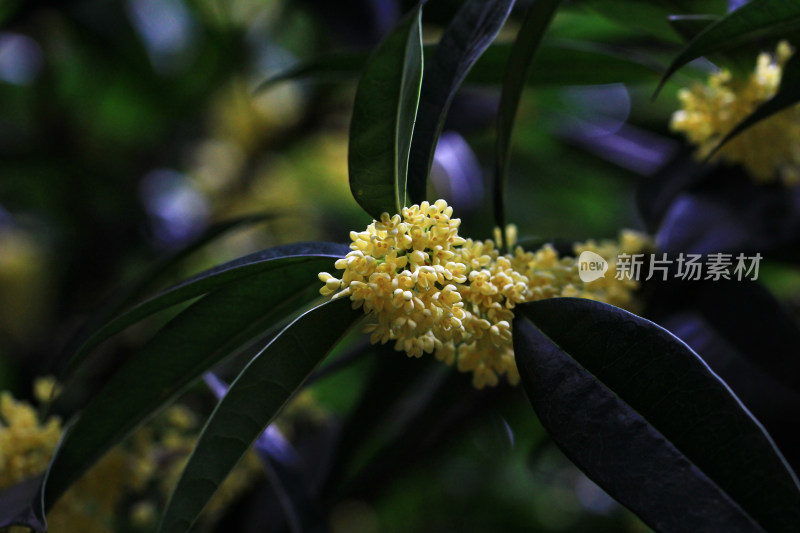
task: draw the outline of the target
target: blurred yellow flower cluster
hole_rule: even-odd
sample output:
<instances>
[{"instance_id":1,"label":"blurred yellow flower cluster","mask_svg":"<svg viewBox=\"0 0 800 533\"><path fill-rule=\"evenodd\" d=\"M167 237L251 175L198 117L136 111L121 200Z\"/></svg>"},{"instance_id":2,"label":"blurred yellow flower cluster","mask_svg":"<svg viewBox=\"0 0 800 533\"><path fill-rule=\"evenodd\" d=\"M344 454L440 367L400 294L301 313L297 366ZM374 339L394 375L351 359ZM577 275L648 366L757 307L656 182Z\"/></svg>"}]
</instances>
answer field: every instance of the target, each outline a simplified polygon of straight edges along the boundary
<instances>
[{"instance_id":1,"label":"blurred yellow flower cluster","mask_svg":"<svg viewBox=\"0 0 800 533\"><path fill-rule=\"evenodd\" d=\"M725 69L711 75L707 85L697 85L690 89L682 89L678 95L682 107L672 115L671 127L674 131L683 132L689 141L698 146L697 155L700 160L708 156L725 136L760 105L773 97L779 88L784 66L794 51L785 40L778 44L774 57L766 53L759 54L755 70L747 79L738 79ZM800 105L795 105L760 122L735 137L721 148L714 157L733 164L741 164L757 181L766 182L774 181L778 177L787 185L797 185L800 181Z\"/></svg>"},{"instance_id":2,"label":"blurred yellow flower cluster","mask_svg":"<svg viewBox=\"0 0 800 533\"><path fill-rule=\"evenodd\" d=\"M625 307L631 305L631 291L638 287L635 281L610 278L586 284L580 280L576 260L570 257L560 258L552 246L547 245L532 253L517 246L511 254L501 254L492 240L475 241L458 236L459 219L452 217L453 210L443 199L431 204L426 202L402 209L402 215L389 216L385 213L362 232L351 232L351 252L335 263L336 268L344 271L341 280L324 271L318 276L325 284L320 293L336 298L349 296L355 308L361 307L374 319L367 327L372 343L395 341L395 349L415 358L429 352L448 365L456 364L460 371L473 373L473 384L478 388L495 385L504 374L512 385L518 383L519 377L514 359L511 326L516 304L560 296L585 297ZM632 232L624 232L621 243L592 241L576 246L576 253L589 249L608 259L611 268L615 267L614 258L620 253L635 253L646 247L645 237ZM506 241L512 248L516 231L511 225L507 230Z\"/></svg>"},{"instance_id":3,"label":"blurred yellow flower cluster","mask_svg":"<svg viewBox=\"0 0 800 533\"><path fill-rule=\"evenodd\" d=\"M55 533L76 531L98 533L117 531L120 522L127 522L136 529L149 530L155 526L159 511L168 496L197 440L198 425L194 413L184 406L174 405L138 430L128 441L114 448L63 495L48 513L48 531ZM35 410L29 403L15 400L7 391L0 394L0 490L44 472L62 433L61 421L55 416L41 422ZM238 465L217 492L204 513L205 520L211 520L260 476L262 471L256 455L251 451ZM45 402L50 399L55 382L50 379L36 381L34 388L39 401ZM10 532L23 533L28 528L14 527ZM133 502L129 510L121 507L127 501Z\"/></svg>"}]
</instances>

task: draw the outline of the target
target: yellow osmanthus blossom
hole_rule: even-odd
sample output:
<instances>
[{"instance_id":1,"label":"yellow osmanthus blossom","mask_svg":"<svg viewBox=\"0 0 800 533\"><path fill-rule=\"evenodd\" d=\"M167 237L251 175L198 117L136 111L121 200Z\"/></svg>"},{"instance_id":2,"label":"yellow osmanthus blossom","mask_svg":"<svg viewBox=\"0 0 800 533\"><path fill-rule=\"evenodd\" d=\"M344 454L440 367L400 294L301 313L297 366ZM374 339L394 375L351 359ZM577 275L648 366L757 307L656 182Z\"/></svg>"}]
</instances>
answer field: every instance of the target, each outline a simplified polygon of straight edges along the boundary
<instances>
[{"instance_id":1,"label":"yellow osmanthus blossom","mask_svg":"<svg viewBox=\"0 0 800 533\"><path fill-rule=\"evenodd\" d=\"M115 447L97 463L76 483L70 487L47 514L48 531L55 533L73 532L112 533L123 518L121 504L132 499L139 499L132 505L128 517L134 528L152 530L162 506L197 440L198 424L194 413L182 405L170 406L152 421L146 424L124 443ZM62 432L61 422L56 416L42 421L32 405L15 399L7 391L0 394L0 491L28 478L42 474L48 465ZM237 466L217 492L204 513L205 521L212 520L261 475L262 469L252 450ZM47 378L37 380L34 385L35 394L41 402L48 401L58 390L54 380ZM12 533L24 533L28 528L14 526L8 530ZM154 495L148 490L155 486L159 489Z\"/></svg>"},{"instance_id":2,"label":"yellow osmanthus blossom","mask_svg":"<svg viewBox=\"0 0 800 533\"><path fill-rule=\"evenodd\" d=\"M638 285L634 280L616 280L613 275L585 285L579 278L576 259L560 256L549 244L532 253L516 246L511 254L501 254L492 240L475 241L458 236L459 219L452 217L453 210L443 199L431 204L426 202L402 209L402 215L389 216L385 213L362 232L351 232L351 251L334 265L343 272L341 280L324 271L318 276L326 284L319 292L336 298L349 296L355 308L360 307L373 319L366 327L372 343L394 341L396 349L417 358L424 353L434 353L438 359L465 372L473 372L473 384L478 388L496 385L504 374L511 384L518 384L519 376L514 359L511 327L514 307L521 303L559 296L585 297L627 307L632 304L631 293ZM647 240L633 232L623 232L621 243L611 241L598 244L592 241L576 246L576 253L586 250L594 251L609 260L609 270L615 268L614 258L620 253L634 253L642 250ZM516 228L509 227L505 238L510 249L515 244Z\"/></svg>"},{"instance_id":3,"label":"yellow osmanthus blossom","mask_svg":"<svg viewBox=\"0 0 800 533\"><path fill-rule=\"evenodd\" d=\"M44 473L61 435L61 422L56 416L41 422L34 408L28 403L15 400L7 391L0 394L0 489L5 489L23 480ZM118 449L108 454L85 476L68 490L48 514L48 530L56 533L74 531L111 532L115 508L122 494L122 489L126 474L124 455ZM9 529L14 533L27 531L27 528L15 527ZM36 385L41 390L43 385Z\"/></svg>"},{"instance_id":4,"label":"yellow osmanthus blossom","mask_svg":"<svg viewBox=\"0 0 800 533\"><path fill-rule=\"evenodd\" d=\"M701 159L706 158L725 136L760 105L774 96L780 84L783 68L793 51L785 40L777 46L775 56L763 52L758 58L755 70L747 79L736 78L727 68L710 75L707 85L698 84L690 89L682 89L678 95L682 108L673 114L671 124L672 130L684 133L690 142L698 146L697 157ZM796 105L761 121L735 137L721 148L714 157L729 163L742 165L757 181L766 182L774 181L779 176L786 185L797 185L800 181L800 105Z\"/></svg>"}]
</instances>

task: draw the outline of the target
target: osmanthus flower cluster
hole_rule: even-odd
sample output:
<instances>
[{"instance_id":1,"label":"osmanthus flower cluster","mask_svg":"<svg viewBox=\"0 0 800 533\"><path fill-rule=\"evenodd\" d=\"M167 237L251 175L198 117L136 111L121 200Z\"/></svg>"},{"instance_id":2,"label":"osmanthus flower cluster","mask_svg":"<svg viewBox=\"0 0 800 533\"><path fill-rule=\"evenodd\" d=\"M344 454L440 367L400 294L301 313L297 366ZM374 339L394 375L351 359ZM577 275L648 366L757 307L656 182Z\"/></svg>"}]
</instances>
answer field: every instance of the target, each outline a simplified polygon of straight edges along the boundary
<instances>
[{"instance_id":1,"label":"osmanthus flower cluster","mask_svg":"<svg viewBox=\"0 0 800 533\"><path fill-rule=\"evenodd\" d=\"M697 156L701 159L706 158L729 132L759 106L774 96L779 88L784 66L793 53L792 47L785 41L778 43L775 55L763 53L758 56L755 71L745 79L736 78L727 68L710 75L707 85L698 84L690 89L682 89L678 95L682 107L672 115L671 127L674 131L683 132L691 143L697 145ZM757 181L772 182L778 177L787 185L797 185L800 181L800 105L796 105L759 122L732 139L721 148L713 157L733 164L741 164Z\"/></svg>"},{"instance_id":2,"label":"osmanthus flower cluster","mask_svg":"<svg viewBox=\"0 0 800 533\"><path fill-rule=\"evenodd\" d=\"M125 531L150 530L156 525L159 509L164 503L181 468L196 444L199 429L194 414L184 406L174 405L138 430L128 441L115 447L98 462L76 483L70 487L47 514L49 532L90 532L97 533L118 531L120 523L127 523ZM42 474L46 469L62 433L61 420L54 416L42 421L33 406L27 402L15 400L9 392L0 392L0 491L26 479ZM210 522L263 472L257 457L251 452L245 457L222 485L204 515L206 523ZM55 382L47 377L35 382L35 392L40 403L50 399ZM24 533L28 528L12 527L10 533Z\"/></svg>"},{"instance_id":3,"label":"osmanthus flower cluster","mask_svg":"<svg viewBox=\"0 0 800 533\"><path fill-rule=\"evenodd\" d=\"M396 349L412 357L420 357L424 353L434 353L436 358L465 372L472 372L475 387L495 386L504 374L510 383L518 384L519 377L514 358L511 327L515 306L521 303L561 296L584 297L626 307L632 304L631 292L638 286L633 280L616 280L613 274L618 253L637 253L646 245L646 240L634 232L624 232L621 243L592 241L576 246L576 252L594 251L609 261L610 275L585 285L579 278L576 258L560 257L552 246L546 245L533 253L516 246L510 254L501 254L494 240L476 241L458 236L460 219L452 218L453 210L443 199L431 204L426 202L402 209L402 215L389 216L386 212L362 232L351 232L351 251L334 265L343 272L341 280L326 272L318 274L325 285L319 292L338 298L347 296L372 319L366 327L372 343L394 341ZM506 239L512 247L515 230L510 226Z\"/></svg>"}]
</instances>

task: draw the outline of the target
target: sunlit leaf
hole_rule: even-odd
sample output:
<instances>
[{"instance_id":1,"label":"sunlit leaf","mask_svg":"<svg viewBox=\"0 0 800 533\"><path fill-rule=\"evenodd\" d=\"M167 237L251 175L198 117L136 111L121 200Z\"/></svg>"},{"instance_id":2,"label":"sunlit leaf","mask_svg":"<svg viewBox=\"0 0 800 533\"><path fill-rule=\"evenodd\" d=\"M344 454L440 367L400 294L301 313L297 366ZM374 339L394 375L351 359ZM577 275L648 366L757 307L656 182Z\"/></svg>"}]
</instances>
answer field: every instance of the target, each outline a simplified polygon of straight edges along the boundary
<instances>
[{"instance_id":1,"label":"sunlit leaf","mask_svg":"<svg viewBox=\"0 0 800 533\"><path fill-rule=\"evenodd\" d=\"M427 180L433 160L435 150L448 110L457 91L470 69L500 30L514 4L514 0L466 0L446 28L426 65L421 91L419 112L410 153L408 190L410 199L414 204L425 200Z\"/></svg>"},{"instance_id":2,"label":"sunlit leaf","mask_svg":"<svg viewBox=\"0 0 800 533\"><path fill-rule=\"evenodd\" d=\"M794 531L800 518L800 491L796 478L764 430L727 387L690 348L661 327L616 307L583 299L559 298L520 305L514 325L515 353L524 387L541 421L567 456L598 484L658 531Z\"/></svg>"},{"instance_id":3,"label":"sunlit leaf","mask_svg":"<svg viewBox=\"0 0 800 533\"><path fill-rule=\"evenodd\" d=\"M406 182L409 153L419 99L423 68L421 33L421 10L419 6L401 22L378 47L368 60L358 85L351 119L348 158L350 188L355 199L362 208L375 219L379 219L382 213L398 213L406 195Z\"/></svg>"}]
</instances>

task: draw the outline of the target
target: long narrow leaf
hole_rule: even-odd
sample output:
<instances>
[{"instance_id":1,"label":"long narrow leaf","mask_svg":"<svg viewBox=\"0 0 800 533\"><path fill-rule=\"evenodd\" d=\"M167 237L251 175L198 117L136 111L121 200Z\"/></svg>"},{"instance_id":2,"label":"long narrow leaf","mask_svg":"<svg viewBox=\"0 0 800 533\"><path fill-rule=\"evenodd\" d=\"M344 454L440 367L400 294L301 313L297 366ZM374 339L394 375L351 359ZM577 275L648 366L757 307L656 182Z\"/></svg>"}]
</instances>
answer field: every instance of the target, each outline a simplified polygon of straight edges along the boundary
<instances>
[{"instance_id":1,"label":"long narrow leaf","mask_svg":"<svg viewBox=\"0 0 800 533\"><path fill-rule=\"evenodd\" d=\"M699 57L720 51L729 50L758 39L776 38L792 35L800 29L800 0L752 0L709 26L688 43L675 58L666 71L656 91L656 95L669 78L682 66Z\"/></svg>"},{"instance_id":2,"label":"long narrow leaf","mask_svg":"<svg viewBox=\"0 0 800 533\"><path fill-rule=\"evenodd\" d=\"M658 531L795 531L800 519L800 491L797 480L769 436L724 383L687 346L665 330L648 321L606 304L579 299L559 298L522 305L514 324L515 352L524 388L540 419L558 445L592 479Z\"/></svg>"},{"instance_id":3,"label":"long narrow leaf","mask_svg":"<svg viewBox=\"0 0 800 533\"><path fill-rule=\"evenodd\" d=\"M519 103L529 70L541 43L543 36L561 3L561 0L537 0L529 9L515 41L507 66L498 110L494 186L494 210L496 226L505 229L505 185L507 178L509 157L514 123Z\"/></svg>"},{"instance_id":4,"label":"long narrow leaf","mask_svg":"<svg viewBox=\"0 0 800 533\"><path fill-rule=\"evenodd\" d=\"M91 333L87 332L82 343L73 347L73 351L64 354L69 360L62 380L67 378L80 365L91 350L115 334L143 319L165 309L200 296L241 279L261 273L314 261L318 258L336 258L344 256L349 250L348 246L329 243L297 243L278 247L254 253L202 272L155 295L101 326Z\"/></svg>"},{"instance_id":5,"label":"long narrow leaf","mask_svg":"<svg viewBox=\"0 0 800 533\"><path fill-rule=\"evenodd\" d=\"M525 81L526 87L537 87L551 85L583 85L606 84L624 82L629 83L655 80L664 66L647 56L628 49L618 48L585 41L559 40L542 44L533 61L533 65L528 71ZM467 76L464 84L483 85L495 85L502 84L514 43L499 43L493 45L486 50Z\"/></svg>"},{"instance_id":6,"label":"long narrow leaf","mask_svg":"<svg viewBox=\"0 0 800 533\"><path fill-rule=\"evenodd\" d=\"M363 69L370 56L368 52L340 52L326 54L302 63L270 76L258 85L253 92L257 93L268 90L275 85L285 81L298 80L309 78L315 78L321 80L346 81L355 78Z\"/></svg>"},{"instance_id":7,"label":"long narrow leaf","mask_svg":"<svg viewBox=\"0 0 800 533\"><path fill-rule=\"evenodd\" d=\"M287 522L290 526L291 531L309 531L316 517L312 517L312 502L308 485L300 469L300 459L297 453L278 427L273 421L258 437L254 445L255 450L265 470L268 479L283 509ZM209 371L204 377L205 382L214 393L218 400L222 399L227 392L229 386Z\"/></svg>"},{"instance_id":8,"label":"long narrow leaf","mask_svg":"<svg viewBox=\"0 0 800 533\"><path fill-rule=\"evenodd\" d=\"M686 41L690 41L710 25L719 20L720 16L704 14L696 15L673 15L668 18L669 23L675 31L683 37Z\"/></svg>"},{"instance_id":9,"label":"long narrow leaf","mask_svg":"<svg viewBox=\"0 0 800 533\"><path fill-rule=\"evenodd\" d=\"M98 310L63 351L64 359L71 359L93 334L110 320L130 306L165 272L169 270L192 254L218 238L238 228L245 226L262 222L275 217L273 212L240 217L218 223L207 229L204 233L182 248L176 251L163 256L146 268L129 284L117 293ZM73 367L79 360L71 360L69 364Z\"/></svg>"},{"instance_id":10,"label":"long narrow leaf","mask_svg":"<svg viewBox=\"0 0 800 533\"><path fill-rule=\"evenodd\" d=\"M292 323L250 362L231 385L226 395L219 403L204 427L197 444L171 497L163 516L159 529L160 533L188 531L205 505L239 460L304 381L353 324L363 315L362 311L352 309L349 300L341 299L326 303L306 313Z\"/></svg>"},{"instance_id":11,"label":"long narrow leaf","mask_svg":"<svg viewBox=\"0 0 800 533\"><path fill-rule=\"evenodd\" d=\"M402 21L378 47L368 60L357 89L351 121L348 157L350 189L355 199L366 212L377 220L383 212L394 213L399 212L405 199L409 149L417 113L423 69L421 22L421 5Z\"/></svg>"},{"instance_id":12,"label":"long narrow leaf","mask_svg":"<svg viewBox=\"0 0 800 533\"><path fill-rule=\"evenodd\" d=\"M497 35L514 5L514 0L466 0L445 30L430 59L426 65L420 100L419 114L410 153L408 190L410 199L414 204L424 200L427 182L436 147L448 110L457 91L472 66Z\"/></svg>"},{"instance_id":13,"label":"long narrow leaf","mask_svg":"<svg viewBox=\"0 0 800 533\"><path fill-rule=\"evenodd\" d=\"M316 258L303 263L295 264L247 278L210 294L195 303L170 322L138 353L124 364L85 408L56 452L47 482L45 502L48 509L61 493L109 449L198 378L213 365L278 325L298 307L314 295L315 291L310 287L319 271L331 269L333 260L329 258Z\"/></svg>"},{"instance_id":14,"label":"long narrow leaf","mask_svg":"<svg viewBox=\"0 0 800 533\"><path fill-rule=\"evenodd\" d=\"M731 130L714 149L708 158L710 158L729 141L747 129L777 113L782 111L800 102L800 54L795 53L784 66L781 82L777 93L769 100L765 102Z\"/></svg>"},{"instance_id":15,"label":"long narrow leaf","mask_svg":"<svg viewBox=\"0 0 800 533\"><path fill-rule=\"evenodd\" d=\"M655 80L663 71L665 67L648 56L636 53L630 50L605 46L593 42L570 40L560 40L543 44L526 79L526 86L601 84ZM281 73L264 81L258 90L265 89L282 81L302 78L333 79L344 82L355 80L370 55L361 51L331 54ZM501 42L493 44L485 50L467 74L463 84L492 86L501 84L513 43ZM430 57L436 45L425 45L423 49L424 55Z\"/></svg>"}]
</instances>

